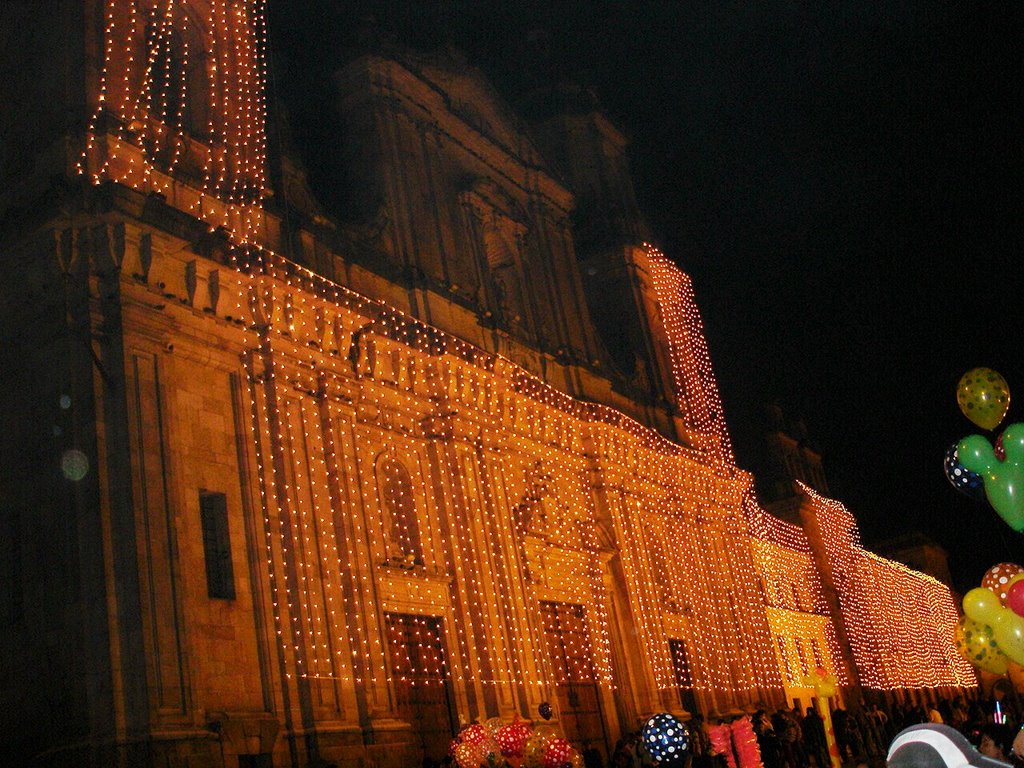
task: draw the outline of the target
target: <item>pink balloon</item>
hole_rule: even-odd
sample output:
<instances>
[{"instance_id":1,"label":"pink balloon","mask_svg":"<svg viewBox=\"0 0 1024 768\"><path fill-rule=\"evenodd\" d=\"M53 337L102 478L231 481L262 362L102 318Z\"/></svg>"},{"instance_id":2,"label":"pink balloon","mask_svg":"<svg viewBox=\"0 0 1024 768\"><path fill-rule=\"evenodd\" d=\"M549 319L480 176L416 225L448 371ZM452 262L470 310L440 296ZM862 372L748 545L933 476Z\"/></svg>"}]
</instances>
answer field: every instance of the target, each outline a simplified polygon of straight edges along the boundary
<instances>
[{"instance_id":1,"label":"pink balloon","mask_svg":"<svg viewBox=\"0 0 1024 768\"><path fill-rule=\"evenodd\" d=\"M1010 585L1007 591L1005 601L1005 606L1010 609L1019 616L1024 616L1024 580L1017 580Z\"/></svg>"}]
</instances>

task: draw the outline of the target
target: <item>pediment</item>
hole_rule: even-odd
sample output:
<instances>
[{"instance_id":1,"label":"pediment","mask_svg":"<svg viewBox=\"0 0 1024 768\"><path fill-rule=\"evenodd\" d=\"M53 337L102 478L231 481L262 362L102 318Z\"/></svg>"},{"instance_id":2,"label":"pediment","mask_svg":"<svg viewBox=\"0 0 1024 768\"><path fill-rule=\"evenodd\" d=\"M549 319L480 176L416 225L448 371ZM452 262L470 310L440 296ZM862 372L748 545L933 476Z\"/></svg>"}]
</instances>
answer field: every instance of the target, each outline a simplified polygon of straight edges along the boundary
<instances>
[{"instance_id":1,"label":"pediment","mask_svg":"<svg viewBox=\"0 0 1024 768\"><path fill-rule=\"evenodd\" d=\"M528 165L544 165L539 153L528 136L525 125L492 86L480 70L467 64L460 55L447 52L419 58L407 62L415 69L416 73L441 94L449 111L467 125Z\"/></svg>"}]
</instances>

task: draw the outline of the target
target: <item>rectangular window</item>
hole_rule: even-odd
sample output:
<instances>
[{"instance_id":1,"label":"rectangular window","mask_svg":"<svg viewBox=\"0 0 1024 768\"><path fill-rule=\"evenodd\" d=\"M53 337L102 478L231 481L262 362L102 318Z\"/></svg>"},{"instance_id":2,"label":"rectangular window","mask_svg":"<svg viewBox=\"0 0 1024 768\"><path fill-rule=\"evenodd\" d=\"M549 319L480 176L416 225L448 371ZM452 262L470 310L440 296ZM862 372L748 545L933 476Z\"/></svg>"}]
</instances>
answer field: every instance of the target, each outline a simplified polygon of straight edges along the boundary
<instances>
[{"instance_id":1,"label":"rectangular window","mask_svg":"<svg viewBox=\"0 0 1024 768\"><path fill-rule=\"evenodd\" d=\"M817 639L811 639L811 643L814 660L817 668L824 668L825 666L822 652Z\"/></svg>"},{"instance_id":2,"label":"rectangular window","mask_svg":"<svg viewBox=\"0 0 1024 768\"><path fill-rule=\"evenodd\" d=\"M675 678L677 687L682 688L692 688L693 684L692 677L689 665L685 642L680 639L670 639L669 644Z\"/></svg>"},{"instance_id":3,"label":"rectangular window","mask_svg":"<svg viewBox=\"0 0 1024 768\"><path fill-rule=\"evenodd\" d=\"M787 650L784 639L780 636L776 636L777 651L785 669L786 677L787 682L793 683L796 679Z\"/></svg>"},{"instance_id":4,"label":"rectangular window","mask_svg":"<svg viewBox=\"0 0 1024 768\"><path fill-rule=\"evenodd\" d=\"M798 638L795 641L800 663L801 673L806 676L809 672L809 667L802 640Z\"/></svg>"},{"instance_id":5,"label":"rectangular window","mask_svg":"<svg viewBox=\"0 0 1024 768\"><path fill-rule=\"evenodd\" d=\"M209 598L227 599L231 600L235 599L235 593L227 514L226 497L223 493L200 491L200 509L208 593Z\"/></svg>"}]
</instances>

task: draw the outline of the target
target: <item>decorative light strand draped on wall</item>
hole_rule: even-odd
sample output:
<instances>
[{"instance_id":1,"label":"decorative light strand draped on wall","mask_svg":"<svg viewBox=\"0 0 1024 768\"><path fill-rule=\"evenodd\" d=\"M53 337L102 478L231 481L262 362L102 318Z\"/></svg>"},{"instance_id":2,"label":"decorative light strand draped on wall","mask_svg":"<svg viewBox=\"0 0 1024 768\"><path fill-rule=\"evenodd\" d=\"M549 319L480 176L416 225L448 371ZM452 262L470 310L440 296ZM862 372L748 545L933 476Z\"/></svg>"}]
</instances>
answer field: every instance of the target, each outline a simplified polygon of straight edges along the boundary
<instances>
[{"instance_id":1,"label":"decorative light strand draped on wall","mask_svg":"<svg viewBox=\"0 0 1024 768\"><path fill-rule=\"evenodd\" d=\"M870 688L885 689L976 685L976 679L970 664L956 653L951 642L958 619L958 613L948 588L933 578L893 561L882 558L862 548L853 518L841 503L821 496L808 486L800 485L813 504L822 532L850 641L862 683Z\"/></svg>"},{"instance_id":2,"label":"decorative light strand draped on wall","mask_svg":"<svg viewBox=\"0 0 1024 768\"><path fill-rule=\"evenodd\" d=\"M651 276L661 312L666 332L677 401L699 431L710 443L706 447L718 463L733 465L735 461L724 414L703 331L703 323L696 303L691 279L654 246L645 243L651 270Z\"/></svg>"},{"instance_id":3,"label":"decorative light strand draped on wall","mask_svg":"<svg viewBox=\"0 0 1024 768\"><path fill-rule=\"evenodd\" d=\"M635 473L659 472L660 490L627 497L611 511L632 603L659 688L676 685L669 640L686 639L697 688L742 691L778 688L782 678L766 614L770 606L788 637L806 633L788 605L766 606L752 573L810 592L813 612L824 605L804 534L743 501L747 479L737 468L690 278L651 245L644 246L663 324L677 403L696 439L694 449L678 445L609 406L576 400L507 360L334 283L257 245L265 224L261 202L266 185L266 0L212 0L207 5L176 0L107 0L98 98L77 170L96 184L109 180L166 197L170 204L228 233L231 264L249 281L236 296L236 318L260 338L246 358L274 628L292 670L308 680L390 681L395 673L387 631L390 610L424 614L419 646L399 668L476 683L614 682L603 558L610 556L599 530L587 443L606 435L609 454L623 441L648 462ZM841 505L816 497L826 541L864 682L875 687L973 684L973 676L950 642L956 613L943 586L860 549L853 520ZM387 410L397 422L452 421L456 406L473 411L477 432L453 440L447 427L427 436L391 423L377 438L360 420ZM542 602L583 616L582 631L565 634L567 667L556 667L545 646ZM357 403L326 396L335 366L352 364L360 381ZM412 597L382 606L358 564L368 560L381 582L401 582ZM322 346L325 302L361 327L333 330L334 346ZM426 621L439 613L463 618L442 623L452 658L440 660ZM665 628L664 611L683 611L686 638L673 638ZM207 103L201 127L189 107ZM833 631L828 644L837 660Z\"/></svg>"},{"instance_id":4,"label":"decorative light strand draped on wall","mask_svg":"<svg viewBox=\"0 0 1024 768\"><path fill-rule=\"evenodd\" d=\"M848 684L849 678L838 643L808 539L801 527L777 518L761 508L751 490L743 501L759 573L764 587L770 622L776 637L775 645L780 655L780 666L790 685L802 685L803 670L800 655L808 647L814 650L815 642L828 650L828 656L813 666L823 666L842 685Z\"/></svg>"},{"instance_id":5,"label":"decorative light strand draped on wall","mask_svg":"<svg viewBox=\"0 0 1024 768\"><path fill-rule=\"evenodd\" d=\"M213 0L207 6L178 0L160 0L151 4L136 0L108 0L105 13L104 58L99 80L98 103L87 127L86 146L78 162L78 171L96 183L110 179L142 191L159 193L212 226L225 228L236 243L255 243L263 222L262 197L266 184L266 115L265 92L266 42L265 0ZM201 192L175 182L187 155L199 159L201 179L194 179ZM208 104L205 126L190 125L185 110ZM193 50L207 39L209 50ZM205 18L191 18L203 7ZM208 34L196 29L198 23Z\"/></svg>"}]
</instances>

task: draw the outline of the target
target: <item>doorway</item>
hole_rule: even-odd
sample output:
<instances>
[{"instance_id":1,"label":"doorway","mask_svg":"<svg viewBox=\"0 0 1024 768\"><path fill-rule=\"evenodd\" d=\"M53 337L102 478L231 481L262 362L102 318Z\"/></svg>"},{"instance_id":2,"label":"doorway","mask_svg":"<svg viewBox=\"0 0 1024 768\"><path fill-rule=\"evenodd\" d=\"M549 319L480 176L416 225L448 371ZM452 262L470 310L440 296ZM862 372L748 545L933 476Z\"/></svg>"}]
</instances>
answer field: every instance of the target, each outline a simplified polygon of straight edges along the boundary
<instances>
[{"instance_id":1,"label":"doorway","mask_svg":"<svg viewBox=\"0 0 1024 768\"><path fill-rule=\"evenodd\" d=\"M441 619L437 617L388 613L386 619L392 671L392 685L395 695L396 716L411 723L414 736L419 739L424 759L435 765L440 763L448 753L450 742L454 735L453 725L456 720L453 709L453 698L448 670Z\"/></svg>"}]
</instances>

